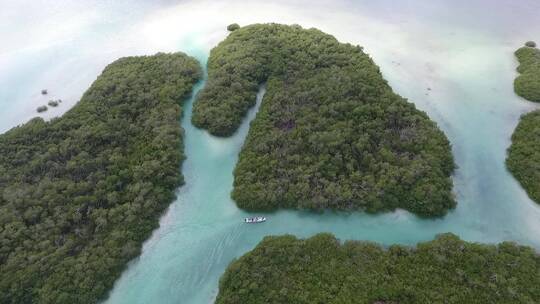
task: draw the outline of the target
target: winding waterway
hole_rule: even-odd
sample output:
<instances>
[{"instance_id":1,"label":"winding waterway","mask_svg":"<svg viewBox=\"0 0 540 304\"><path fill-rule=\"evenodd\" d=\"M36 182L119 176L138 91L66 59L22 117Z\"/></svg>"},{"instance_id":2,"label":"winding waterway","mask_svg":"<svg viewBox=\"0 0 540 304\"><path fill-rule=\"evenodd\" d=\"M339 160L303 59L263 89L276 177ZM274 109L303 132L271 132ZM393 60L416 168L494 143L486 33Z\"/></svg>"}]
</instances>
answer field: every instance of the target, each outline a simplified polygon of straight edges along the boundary
<instances>
[{"instance_id":1,"label":"winding waterway","mask_svg":"<svg viewBox=\"0 0 540 304\"><path fill-rule=\"evenodd\" d=\"M241 219L249 214L238 209L229 197L232 186L232 173L243 141L256 112L254 107L237 133L231 138L217 138L193 127L190 122L193 97L185 103L182 125L185 131L185 151L187 158L182 168L186 183L178 192L178 197L161 219L160 227L144 245L142 255L131 262L105 303L211 303L216 295L219 278L230 261L254 247L264 236L287 233L307 237L319 232L331 232L341 239L371 240L385 244L411 244L430 239L440 232L453 232L465 240L485 242L515 241L540 248L540 206L531 201L505 167L504 161L511 134L521 114L537 107L517 97L512 88L516 64L512 52L526 40L540 40L539 2L535 0L512 1L508 0L451 0L355 1L313 1L295 4L279 1L159 1L150 6L143 1L127 1L90 5L61 0L53 7L44 6L39 11L35 2L1 4L0 20L0 35L5 43L0 50L0 131L4 131L35 115L35 106L47 100L38 93L42 87L49 88L53 96L67 101L44 117L59 115L73 104L107 63L121 56L180 50L197 57L204 66L210 48L226 36L225 26L233 21L242 24L266 22L298 23L306 27L314 26L336 36L340 41L360 44L372 56L395 91L408 98L437 121L450 139L458 168L454 177L454 189L458 202L458 207L445 217L438 219L421 219L404 211L375 215L360 213L316 213L285 211L268 214L269 222L256 225L244 225ZM32 17L47 21L47 14L65 19L47 22L38 30L26 25ZM36 12L22 12L24 5L34 8ZM205 84L203 80L195 89L194 94ZM13 30L5 30L8 23Z\"/></svg>"}]
</instances>

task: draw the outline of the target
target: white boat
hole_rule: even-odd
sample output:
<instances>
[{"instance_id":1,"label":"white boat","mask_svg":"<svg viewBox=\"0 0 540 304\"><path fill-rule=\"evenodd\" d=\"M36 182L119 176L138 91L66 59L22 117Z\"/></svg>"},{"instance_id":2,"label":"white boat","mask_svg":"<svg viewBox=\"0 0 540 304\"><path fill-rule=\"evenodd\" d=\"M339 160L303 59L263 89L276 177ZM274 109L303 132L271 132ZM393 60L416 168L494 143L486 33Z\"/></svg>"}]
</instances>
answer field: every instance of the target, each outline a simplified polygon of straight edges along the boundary
<instances>
[{"instance_id":1,"label":"white boat","mask_svg":"<svg viewBox=\"0 0 540 304\"><path fill-rule=\"evenodd\" d=\"M245 218L244 221L246 223L259 223L264 222L266 221L266 217L255 217L251 218Z\"/></svg>"}]
</instances>

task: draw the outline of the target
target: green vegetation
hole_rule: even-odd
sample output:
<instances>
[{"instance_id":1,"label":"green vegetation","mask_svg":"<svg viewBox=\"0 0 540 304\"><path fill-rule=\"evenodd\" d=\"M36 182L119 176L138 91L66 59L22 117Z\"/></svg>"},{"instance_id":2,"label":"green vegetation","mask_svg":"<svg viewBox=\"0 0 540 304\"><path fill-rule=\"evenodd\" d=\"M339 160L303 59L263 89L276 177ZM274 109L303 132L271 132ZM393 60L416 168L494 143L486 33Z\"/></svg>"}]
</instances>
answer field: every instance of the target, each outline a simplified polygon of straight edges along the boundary
<instances>
[{"instance_id":1,"label":"green vegetation","mask_svg":"<svg viewBox=\"0 0 540 304\"><path fill-rule=\"evenodd\" d=\"M485 245L465 242L451 234L440 235L433 241L418 244L416 249L394 245L385 250L377 244L355 241L347 241L342 245L331 234L319 234L309 239L299 240L292 236L267 237L253 250L230 264L221 280L216 304L257 303L341 303L398 303L402 304L413 303L502 303L536 303L540 297L540 256L531 248L508 243L496 245Z\"/></svg>"},{"instance_id":2,"label":"green vegetation","mask_svg":"<svg viewBox=\"0 0 540 304\"><path fill-rule=\"evenodd\" d=\"M39 106L36 110L39 114L40 113L44 112L48 110L48 107L45 105L41 105L43 106Z\"/></svg>"},{"instance_id":3,"label":"green vegetation","mask_svg":"<svg viewBox=\"0 0 540 304\"><path fill-rule=\"evenodd\" d=\"M517 50L515 54L519 62L517 70L520 74L514 81L514 91L520 96L530 101L540 102L540 50L534 47L526 46Z\"/></svg>"},{"instance_id":4,"label":"green vegetation","mask_svg":"<svg viewBox=\"0 0 540 304\"><path fill-rule=\"evenodd\" d=\"M194 106L192 121L196 126L207 129L213 135L228 136L237 129L248 109L254 105L258 87L265 82L267 89L261 108L252 124L235 170L233 198L241 208L252 210L284 208L333 209L351 210L358 209L374 212L403 208L423 216L440 216L455 206L450 176L455 168L448 140L426 114L392 91L377 67L361 47L340 43L333 37L318 30L274 24L260 24L243 27L233 32L211 52L208 64L209 80Z\"/></svg>"},{"instance_id":5,"label":"green vegetation","mask_svg":"<svg viewBox=\"0 0 540 304\"><path fill-rule=\"evenodd\" d=\"M234 24L231 24L227 26L227 30L232 32L233 31L234 31L240 28L240 26L236 23L232 23Z\"/></svg>"},{"instance_id":6,"label":"green vegetation","mask_svg":"<svg viewBox=\"0 0 540 304\"><path fill-rule=\"evenodd\" d=\"M518 125L512 136L512 143L508 151L506 162L508 169L521 184L532 199L540 204L540 109L522 116ZM517 69L521 75L515 79L514 85L515 93L531 101L540 102L540 49L535 48L536 44L530 40L526 45L515 52L520 64Z\"/></svg>"},{"instance_id":7,"label":"green vegetation","mask_svg":"<svg viewBox=\"0 0 540 304\"><path fill-rule=\"evenodd\" d=\"M524 188L530 197L535 201L540 203L540 109L524 115L523 115L512 136L512 143L508 151L508 156L506 160L507 167Z\"/></svg>"},{"instance_id":8,"label":"green vegetation","mask_svg":"<svg viewBox=\"0 0 540 304\"><path fill-rule=\"evenodd\" d=\"M179 168L184 157L182 151L182 131L178 123L181 113L180 102L189 95L195 82L202 76L198 61L183 54L158 54L150 57L132 57L120 59L108 66L92 85L77 105L60 118L47 122L37 118L0 136L0 303L96 303L113 284L129 260L139 255L142 243L158 225L158 218L175 196L174 191L183 181Z\"/></svg>"}]
</instances>

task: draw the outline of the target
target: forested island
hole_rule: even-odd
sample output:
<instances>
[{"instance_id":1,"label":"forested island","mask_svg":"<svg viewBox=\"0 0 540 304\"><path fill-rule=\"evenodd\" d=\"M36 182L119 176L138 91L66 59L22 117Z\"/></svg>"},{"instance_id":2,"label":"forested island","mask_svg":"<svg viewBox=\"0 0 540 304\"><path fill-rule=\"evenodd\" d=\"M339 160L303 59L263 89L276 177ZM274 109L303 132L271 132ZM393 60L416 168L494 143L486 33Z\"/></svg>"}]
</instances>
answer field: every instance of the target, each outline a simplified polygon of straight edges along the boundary
<instances>
[{"instance_id":1,"label":"forested island","mask_svg":"<svg viewBox=\"0 0 540 304\"><path fill-rule=\"evenodd\" d=\"M182 134L179 121L182 112L181 103L191 92L193 86L203 75L197 60L180 53L122 58L109 65L85 93L79 103L61 117L47 122L37 118L0 136L0 303L95 303L106 294L129 260L139 255L142 243L158 225L158 218L175 197L175 189L184 182L179 168L184 158Z\"/></svg>"},{"instance_id":2,"label":"forested island","mask_svg":"<svg viewBox=\"0 0 540 304\"><path fill-rule=\"evenodd\" d=\"M529 41L522 47L515 52L515 54L519 62L517 70L520 74L514 81L514 88L516 93L520 96L530 101L540 102L540 49L536 48L536 43Z\"/></svg>"},{"instance_id":3,"label":"forested island","mask_svg":"<svg viewBox=\"0 0 540 304\"><path fill-rule=\"evenodd\" d=\"M540 111L536 110L522 116L512 136L512 143L508 151L508 155L506 160L506 164L509 170L520 183L529 195L529 197L540 204L540 170L539 166L540 162Z\"/></svg>"},{"instance_id":4,"label":"forested island","mask_svg":"<svg viewBox=\"0 0 540 304\"><path fill-rule=\"evenodd\" d=\"M431 303L501 303L536 303L540 297L540 256L531 248L506 242L498 245L486 245L466 242L451 234L439 235L435 240L418 244L416 248L394 245L386 249L374 243L355 241L347 241L342 244L331 234L320 234L308 239L301 240L291 236L267 237L254 249L230 264L221 279L216 304L257 303L293 303L297 304L326 303L398 303L402 304Z\"/></svg>"},{"instance_id":5,"label":"forested island","mask_svg":"<svg viewBox=\"0 0 540 304\"><path fill-rule=\"evenodd\" d=\"M506 160L506 164L509 170L520 183L531 198L538 203L540 203L540 169L537 164L540 164L540 110L536 110L522 116L512 136L512 143L508 150L508 155ZM527 42L525 47L520 48L515 53L520 63L518 70L521 74L515 81L515 92L519 95L531 101L540 102L540 49L534 47L537 45L533 42Z\"/></svg>"},{"instance_id":6,"label":"forested island","mask_svg":"<svg viewBox=\"0 0 540 304\"><path fill-rule=\"evenodd\" d=\"M395 93L383 78L379 69L361 47L340 43L332 36L315 29L304 29L297 25L258 24L238 28L231 25L234 29L228 37L211 51L208 63L208 81L194 105L192 123L218 136L228 136L235 132L249 108L254 105L260 84L266 84L266 93L258 113L251 126L234 173L234 189L231 195L239 207L250 210L270 210L280 208L363 210L370 212L386 211L402 208L422 216L442 216L456 204L452 194L452 182L450 177L455 167L449 142L443 133L427 115Z\"/></svg>"}]
</instances>

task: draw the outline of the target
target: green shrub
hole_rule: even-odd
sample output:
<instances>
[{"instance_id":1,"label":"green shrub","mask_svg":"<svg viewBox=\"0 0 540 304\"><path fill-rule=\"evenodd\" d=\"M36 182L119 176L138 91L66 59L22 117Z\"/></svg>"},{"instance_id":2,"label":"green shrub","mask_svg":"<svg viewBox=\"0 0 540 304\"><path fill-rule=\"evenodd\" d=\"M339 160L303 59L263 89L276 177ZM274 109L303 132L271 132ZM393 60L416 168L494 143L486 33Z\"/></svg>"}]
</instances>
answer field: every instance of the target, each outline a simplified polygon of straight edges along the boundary
<instances>
[{"instance_id":1,"label":"green shrub","mask_svg":"<svg viewBox=\"0 0 540 304\"><path fill-rule=\"evenodd\" d=\"M240 28L240 26L236 23L232 23L234 24L231 24L227 26L227 30L231 32L236 30Z\"/></svg>"}]
</instances>

